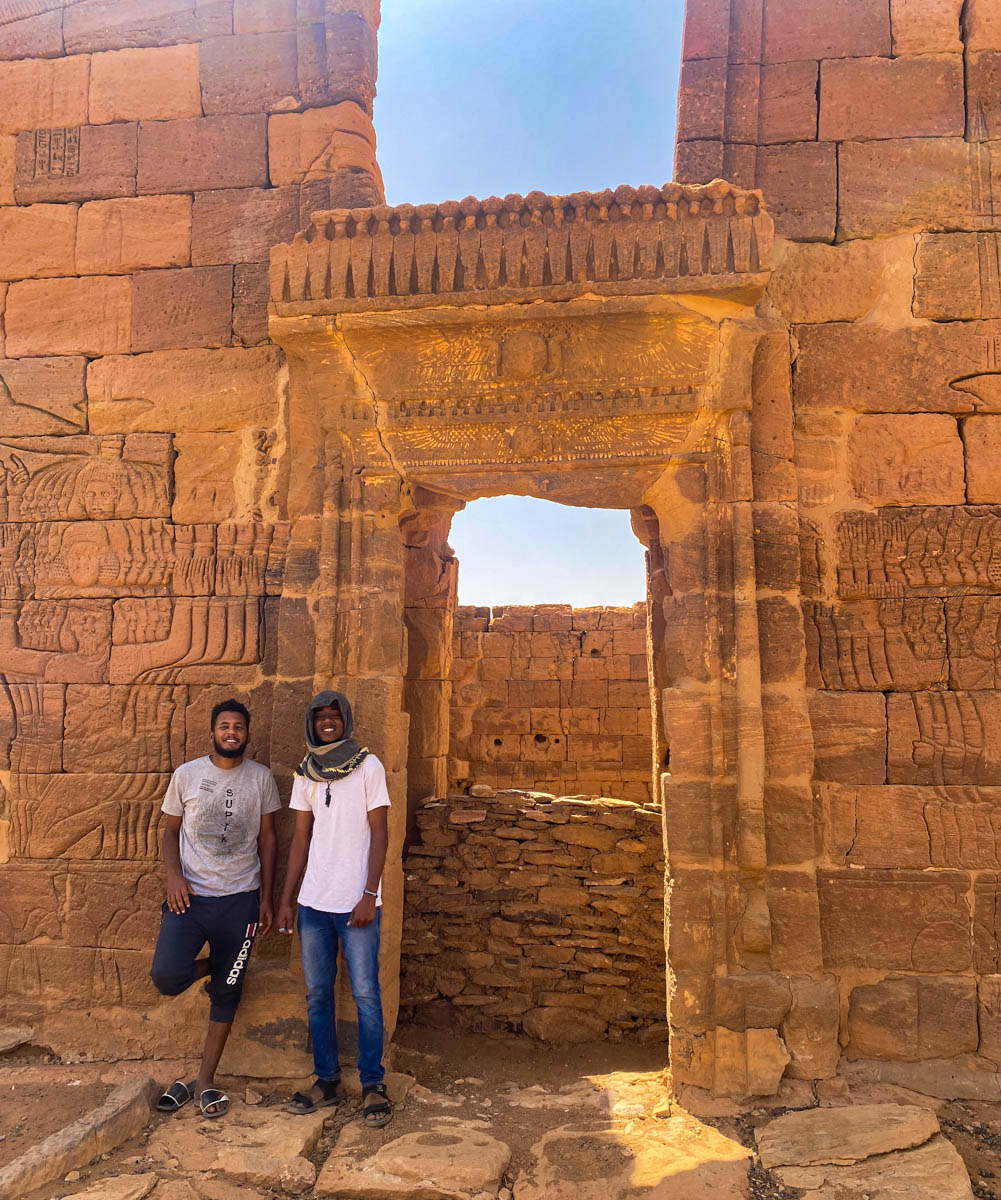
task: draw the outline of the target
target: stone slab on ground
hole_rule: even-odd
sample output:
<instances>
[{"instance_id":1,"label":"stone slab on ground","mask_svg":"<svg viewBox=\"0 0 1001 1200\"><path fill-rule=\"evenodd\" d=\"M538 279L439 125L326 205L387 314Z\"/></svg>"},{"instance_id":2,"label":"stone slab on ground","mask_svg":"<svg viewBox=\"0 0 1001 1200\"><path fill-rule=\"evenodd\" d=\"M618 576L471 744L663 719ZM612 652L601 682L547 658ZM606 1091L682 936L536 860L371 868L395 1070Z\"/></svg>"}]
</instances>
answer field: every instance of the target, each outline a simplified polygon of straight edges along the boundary
<instances>
[{"instance_id":1,"label":"stone slab on ground","mask_svg":"<svg viewBox=\"0 0 1001 1200\"><path fill-rule=\"evenodd\" d=\"M31 1191L62 1177L139 1133L148 1123L153 1098L159 1091L154 1080L147 1078L121 1084L99 1105L89 1113L46 1138L0 1171L0 1200L20 1200Z\"/></svg>"},{"instance_id":2,"label":"stone slab on ground","mask_svg":"<svg viewBox=\"0 0 1001 1200\"><path fill-rule=\"evenodd\" d=\"M808 1167L778 1168L774 1173L786 1187L809 1189L809 1200L914 1200L922 1196L939 1200L972 1200L974 1194L966 1168L957 1150L940 1134L920 1147L876 1156L849 1166L828 1165Z\"/></svg>"},{"instance_id":3,"label":"stone slab on ground","mask_svg":"<svg viewBox=\"0 0 1001 1200\"><path fill-rule=\"evenodd\" d=\"M511 1156L510 1147L482 1131L451 1125L441 1125L392 1140L371 1153L371 1134L361 1121L352 1121L343 1128L334 1149L321 1170L314 1194L353 1200L475 1200L482 1196L495 1197Z\"/></svg>"},{"instance_id":4,"label":"stone slab on ground","mask_svg":"<svg viewBox=\"0 0 1001 1200\"><path fill-rule=\"evenodd\" d=\"M140 1174L124 1175L103 1178L80 1191L67 1195L65 1200L143 1200L158 1186L159 1178L154 1172L145 1172ZM163 1191L162 1187L157 1194L159 1200Z\"/></svg>"},{"instance_id":5,"label":"stone slab on ground","mask_svg":"<svg viewBox=\"0 0 1001 1200\"><path fill-rule=\"evenodd\" d=\"M752 1152L732 1139L682 1112L666 1120L631 1122L624 1127L566 1126L548 1132L532 1149L536 1162L520 1174L514 1185L514 1200L641 1200L740 1200L748 1195L748 1161Z\"/></svg>"},{"instance_id":6,"label":"stone slab on ground","mask_svg":"<svg viewBox=\"0 0 1001 1200\"><path fill-rule=\"evenodd\" d=\"M307 1157L320 1137L327 1110L305 1115L292 1115L272 1109L250 1107L235 1098L225 1119L204 1119L190 1106L157 1130L149 1145L149 1154L157 1161L165 1163L175 1160L192 1172L211 1172L232 1182L281 1190L291 1194L308 1192L316 1178L316 1169Z\"/></svg>"},{"instance_id":7,"label":"stone slab on ground","mask_svg":"<svg viewBox=\"0 0 1001 1200\"><path fill-rule=\"evenodd\" d=\"M763 1166L770 1168L794 1165L836 1164L847 1165L872 1156L920 1146L940 1131L935 1114L916 1106L887 1104L827 1109L809 1109L786 1114L770 1122L756 1133L758 1150Z\"/></svg>"}]
</instances>

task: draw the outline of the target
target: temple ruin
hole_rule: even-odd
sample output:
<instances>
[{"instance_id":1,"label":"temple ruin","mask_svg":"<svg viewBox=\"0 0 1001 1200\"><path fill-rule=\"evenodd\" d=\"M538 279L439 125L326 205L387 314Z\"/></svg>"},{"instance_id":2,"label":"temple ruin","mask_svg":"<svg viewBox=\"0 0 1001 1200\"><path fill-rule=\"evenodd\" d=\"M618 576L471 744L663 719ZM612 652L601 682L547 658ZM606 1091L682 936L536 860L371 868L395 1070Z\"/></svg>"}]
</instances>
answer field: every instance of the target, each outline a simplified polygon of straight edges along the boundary
<instances>
[{"instance_id":1,"label":"temple ruin","mask_svg":"<svg viewBox=\"0 0 1001 1200\"><path fill-rule=\"evenodd\" d=\"M655 965L673 1076L727 1095L773 1094L781 1079L845 1075L998 1098L1001 1057L1001 665L1001 364L1001 3L990 0L688 0L674 179L567 196L413 197L416 205L385 206L372 120L379 0L0 0L0 1006L65 1057L188 1053L193 1035L155 996L147 976L162 896L155 825L169 771L204 750L211 704L235 692L253 709L252 754L271 765L286 796L307 698L330 685L353 696L359 734L386 764L394 805L383 939L385 990L395 1019L405 923L414 947L403 976L439 999L491 993L499 1018L545 1036L552 996L584 987L557 956L551 989L517 987L525 943L509 938L493 963L440 961L449 987L425 974L427 872L405 892L402 853L410 815L411 845L491 844L489 882L454 875L476 923L565 904L601 911L573 878L519 878L532 827L585 850L574 861L608 901L622 887L639 946L655 928L659 946L631 959L648 999ZM452 701L487 651L455 637L558 633L510 614L458 614L449 522L466 501L508 493L628 511L647 560L647 616L620 648L599 639L606 701L482 699L512 716L519 739L556 734L535 711L594 710L594 737L618 736L618 776L597 741L519 774L527 750L495 747L511 774L490 778ZM301 981L286 942L261 944L234 1047L264 1070L302 1056ZM493 789L546 783L606 800L562 808L543 798L455 800L480 773ZM630 952L608 946L584 968L617 977ZM657 1022L618 1011L604 1022L628 1036ZM660 820L659 854L645 826Z\"/></svg>"}]
</instances>

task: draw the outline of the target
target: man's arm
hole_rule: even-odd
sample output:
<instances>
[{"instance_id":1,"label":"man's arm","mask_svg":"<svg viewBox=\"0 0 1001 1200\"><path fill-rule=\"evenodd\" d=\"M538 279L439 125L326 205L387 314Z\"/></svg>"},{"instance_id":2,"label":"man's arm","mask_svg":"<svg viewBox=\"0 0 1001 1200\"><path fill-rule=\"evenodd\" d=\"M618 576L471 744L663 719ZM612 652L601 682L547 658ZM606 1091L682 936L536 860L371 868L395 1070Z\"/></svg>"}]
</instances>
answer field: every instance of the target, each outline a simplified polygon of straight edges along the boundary
<instances>
[{"instance_id":1,"label":"man's arm","mask_svg":"<svg viewBox=\"0 0 1001 1200\"><path fill-rule=\"evenodd\" d=\"M182 817L164 813L161 856L165 867L168 907L173 913L182 914L190 905L191 889L182 872L180 857L180 836Z\"/></svg>"},{"instance_id":2,"label":"man's arm","mask_svg":"<svg viewBox=\"0 0 1001 1200\"><path fill-rule=\"evenodd\" d=\"M296 823L290 847L286 875L277 917L279 932L291 934L294 928L294 899L307 863L313 824L313 811L296 810Z\"/></svg>"},{"instance_id":3,"label":"man's arm","mask_svg":"<svg viewBox=\"0 0 1001 1200\"><path fill-rule=\"evenodd\" d=\"M371 810L367 813L371 837L365 893L352 911L347 925L354 927L362 927L371 924L375 920L377 906L375 894L379 887L385 865L389 845L388 817L389 807L383 806Z\"/></svg>"},{"instance_id":4,"label":"man's arm","mask_svg":"<svg viewBox=\"0 0 1001 1200\"><path fill-rule=\"evenodd\" d=\"M258 923L260 935L265 935L270 931L273 921L273 899L276 853L275 817L273 811L261 815L260 830L257 843L261 869L261 887Z\"/></svg>"}]
</instances>

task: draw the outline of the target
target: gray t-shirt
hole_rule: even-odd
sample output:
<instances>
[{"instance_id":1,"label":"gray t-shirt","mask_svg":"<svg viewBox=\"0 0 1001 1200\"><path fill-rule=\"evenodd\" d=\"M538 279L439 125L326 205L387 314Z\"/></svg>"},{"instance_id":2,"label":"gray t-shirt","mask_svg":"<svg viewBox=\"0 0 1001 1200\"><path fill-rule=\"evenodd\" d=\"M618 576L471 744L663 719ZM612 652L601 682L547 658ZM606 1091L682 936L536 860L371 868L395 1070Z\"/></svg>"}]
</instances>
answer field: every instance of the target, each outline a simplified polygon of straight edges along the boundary
<instances>
[{"instance_id":1,"label":"gray t-shirt","mask_svg":"<svg viewBox=\"0 0 1001 1200\"><path fill-rule=\"evenodd\" d=\"M260 885L260 864L257 846L262 814L276 811L281 808L277 788L269 769L247 758L237 768L221 769L214 765L209 755L183 764L174 771L162 804L162 812L182 818L180 837L180 856L183 875L197 895L226 896L253 890Z\"/></svg>"}]
</instances>

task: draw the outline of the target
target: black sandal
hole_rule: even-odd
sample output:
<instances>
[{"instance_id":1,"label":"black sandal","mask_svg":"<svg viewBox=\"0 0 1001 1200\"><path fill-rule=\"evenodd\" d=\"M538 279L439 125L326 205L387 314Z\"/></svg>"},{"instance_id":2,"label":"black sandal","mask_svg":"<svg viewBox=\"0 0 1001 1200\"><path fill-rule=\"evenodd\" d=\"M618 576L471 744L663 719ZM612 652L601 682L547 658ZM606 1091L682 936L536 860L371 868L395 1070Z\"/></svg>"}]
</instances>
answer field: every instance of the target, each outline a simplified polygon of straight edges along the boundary
<instances>
[{"instance_id":1,"label":"black sandal","mask_svg":"<svg viewBox=\"0 0 1001 1200\"><path fill-rule=\"evenodd\" d=\"M155 1106L156 1111L167 1114L174 1114L182 1108L193 1098L195 1083L186 1084L180 1080L175 1080L158 1099Z\"/></svg>"},{"instance_id":2,"label":"black sandal","mask_svg":"<svg viewBox=\"0 0 1001 1200\"><path fill-rule=\"evenodd\" d=\"M286 1106L286 1111L293 1114L300 1115L311 1113L320 1108L340 1104L346 1099L346 1092L340 1077L330 1081L318 1079L308 1093L296 1092ZM320 1093L319 1097L309 1094L318 1089Z\"/></svg>"},{"instance_id":3,"label":"black sandal","mask_svg":"<svg viewBox=\"0 0 1001 1200\"><path fill-rule=\"evenodd\" d=\"M387 1095L386 1086L382 1083L367 1085L363 1088L362 1111L363 1120L366 1125L373 1128L381 1127L389 1122L392 1117L392 1109Z\"/></svg>"},{"instance_id":4,"label":"black sandal","mask_svg":"<svg viewBox=\"0 0 1001 1200\"><path fill-rule=\"evenodd\" d=\"M207 1088L196 1098L202 1115L207 1118L216 1118L222 1116L230 1109L230 1099L226 1093L216 1088Z\"/></svg>"}]
</instances>

